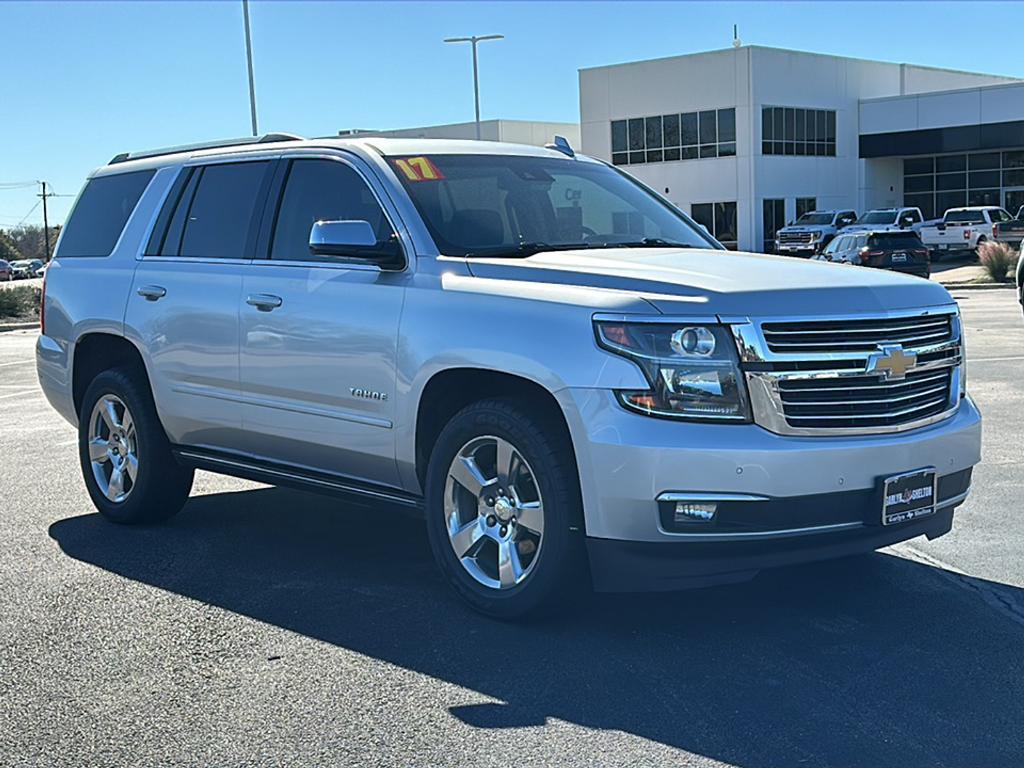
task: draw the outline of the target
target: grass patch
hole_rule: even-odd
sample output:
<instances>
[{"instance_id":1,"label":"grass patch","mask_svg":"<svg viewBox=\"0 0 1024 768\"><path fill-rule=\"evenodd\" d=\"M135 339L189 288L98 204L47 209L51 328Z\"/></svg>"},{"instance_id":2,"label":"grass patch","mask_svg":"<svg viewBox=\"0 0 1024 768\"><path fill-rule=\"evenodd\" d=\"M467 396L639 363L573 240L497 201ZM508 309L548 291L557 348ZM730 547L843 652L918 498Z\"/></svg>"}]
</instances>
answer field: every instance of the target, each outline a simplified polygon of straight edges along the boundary
<instances>
[{"instance_id":1,"label":"grass patch","mask_svg":"<svg viewBox=\"0 0 1024 768\"><path fill-rule=\"evenodd\" d=\"M16 286L18 287L0 288L0 320L9 321L25 320L23 321L37 320L39 316L41 293L41 289L33 286Z\"/></svg>"},{"instance_id":2,"label":"grass patch","mask_svg":"<svg viewBox=\"0 0 1024 768\"><path fill-rule=\"evenodd\" d=\"M989 277L996 282L1006 282L1011 276L1017 264L1018 254L1005 244L991 241L987 241L979 247L979 259Z\"/></svg>"}]
</instances>

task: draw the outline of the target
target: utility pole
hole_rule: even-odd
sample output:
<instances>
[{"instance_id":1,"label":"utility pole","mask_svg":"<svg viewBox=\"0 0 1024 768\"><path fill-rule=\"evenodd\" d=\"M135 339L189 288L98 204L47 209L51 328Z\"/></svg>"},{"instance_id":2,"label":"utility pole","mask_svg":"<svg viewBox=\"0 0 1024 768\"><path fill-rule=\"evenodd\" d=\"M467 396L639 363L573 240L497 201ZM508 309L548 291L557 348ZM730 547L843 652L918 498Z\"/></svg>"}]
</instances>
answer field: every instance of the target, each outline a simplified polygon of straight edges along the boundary
<instances>
[{"instance_id":1,"label":"utility pole","mask_svg":"<svg viewBox=\"0 0 1024 768\"><path fill-rule=\"evenodd\" d=\"M245 37L247 62L251 118L252 134L255 138L258 134L254 79L251 38L248 0L242 0L244 20Z\"/></svg>"},{"instance_id":2,"label":"utility pole","mask_svg":"<svg viewBox=\"0 0 1024 768\"><path fill-rule=\"evenodd\" d=\"M39 181L41 188L41 193L37 196L42 199L43 216L44 224L44 233L46 253L46 262L49 263L51 253L50 236L48 222L48 218L47 199L55 194L47 192L47 182L43 181Z\"/></svg>"},{"instance_id":3,"label":"utility pole","mask_svg":"<svg viewBox=\"0 0 1024 768\"><path fill-rule=\"evenodd\" d=\"M443 39L445 43L458 43L469 42L472 46L472 55L475 105L475 117L476 139L481 140L480 115L480 105L479 88L477 44L482 41L503 39L504 35L499 34L465 37Z\"/></svg>"}]
</instances>

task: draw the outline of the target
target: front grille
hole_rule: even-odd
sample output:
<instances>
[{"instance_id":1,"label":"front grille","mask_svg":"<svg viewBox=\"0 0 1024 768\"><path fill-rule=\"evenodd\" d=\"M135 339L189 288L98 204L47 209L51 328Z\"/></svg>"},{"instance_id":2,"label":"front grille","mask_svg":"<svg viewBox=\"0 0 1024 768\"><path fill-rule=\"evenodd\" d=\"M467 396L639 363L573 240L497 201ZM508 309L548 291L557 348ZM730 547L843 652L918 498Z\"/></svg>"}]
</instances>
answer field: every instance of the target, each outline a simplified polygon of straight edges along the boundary
<instances>
[{"instance_id":1,"label":"front grille","mask_svg":"<svg viewBox=\"0 0 1024 768\"><path fill-rule=\"evenodd\" d=\"M915 348L940 344L953 338L954 330L950 313L912 317L852 320L763 323L762 328L765 341L770 351L778 353L874 352L882 344L900 344L905 348Z\"/></svg>"},{"instance_id":2,"label":"front grille","mask_svg":"<svg viewBox=\"0 0 1024 768\"><path fill-rule=\"evenodd\" d=\"M779 242L783 244L809 245L812 241L812 233L808 232L791 232L789 233L783 232L778 235Z\"/></svg>"},{"instance_id":3,"label":"front grille","mask_svg":"<svg viewBox=\"0 0 1024 768\"><path fill-rule=\"evenodd\" d=\"M909 373L903 381L887 381L876 375L850 376L835 378L780 380L779 388L785 419L790 426L803 429L849 429L897 426L935 416L948 410L953 368L946 367Z\"/></svg>"}]
</instances>

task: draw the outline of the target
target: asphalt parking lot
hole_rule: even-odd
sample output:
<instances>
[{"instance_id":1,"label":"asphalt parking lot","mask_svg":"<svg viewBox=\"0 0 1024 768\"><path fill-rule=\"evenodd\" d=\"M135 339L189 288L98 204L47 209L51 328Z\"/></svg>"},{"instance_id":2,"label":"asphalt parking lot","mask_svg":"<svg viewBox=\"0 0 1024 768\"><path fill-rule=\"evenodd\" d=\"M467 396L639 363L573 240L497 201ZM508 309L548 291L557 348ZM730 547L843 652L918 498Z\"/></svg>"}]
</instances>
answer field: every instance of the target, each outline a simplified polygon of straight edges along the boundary
<instances>
[{"instance_id":1,"label":"asphalt parking lot","mask_svg":"<svg viewBox=\"0 0 1024 768\"><path fill-rule=\"evenodd\" d=\"M765 573L751 583L671 595L595 596L558 620L535 626L505 625L472 615L454 600L434 569L420 524L386 509L364 507L201 473L185 511L164 526L132 529L108 525L94 513L79 476L74 431L48 407L36 385L30 331L0 333L0 453L3 457L0 537L0 766L230 765L477 766L603 765L866 766L1020 767L1024 760L1024 322L1011 290L959 291L968 334L969 388L985 414L984 463L976 470L973 495L960 509L951 534L931 542L916 540L867 557Z\"/></svg>"}]
</instances>

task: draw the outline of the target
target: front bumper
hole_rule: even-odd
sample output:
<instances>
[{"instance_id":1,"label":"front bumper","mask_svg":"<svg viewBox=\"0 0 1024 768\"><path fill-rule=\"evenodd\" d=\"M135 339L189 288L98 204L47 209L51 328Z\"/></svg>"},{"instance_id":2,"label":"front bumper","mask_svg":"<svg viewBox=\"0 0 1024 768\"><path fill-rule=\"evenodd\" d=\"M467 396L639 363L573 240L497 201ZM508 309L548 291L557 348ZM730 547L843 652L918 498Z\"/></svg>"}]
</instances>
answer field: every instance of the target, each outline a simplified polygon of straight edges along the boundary
<instances>
[{"instance_id":1,"label":"front bumper","mask_svg":"<svg viewBox=\"0 0 1024 768\"><path fill-rule=\"evenodd\" d=\"M863 552L924 533L937 536L953 508L966 497L967 485L959 489L940 478L965 477L980 458L981 416L968 396L950 418L933 425L897 434L811 437L778 435L754 425L720 425L678 422L626 412L606 390L568 389L560 393L576 451L595 583L609 589L619 577L606 579L605 553L624 553L629 563L645 548L633 544L655 544L653 562L675 559L685 578L754 571L779 558L788 562L834 556L828 553L848 546ZM880 478L925 467L935 467L940 480L940 511L930 518L891 528L877 526L880 515ZM725 494L759 499L747 508L736 507L728 529L709 527L686 533L664 527L658 496L670 494Z\"/></svg>"}]
</instances>

